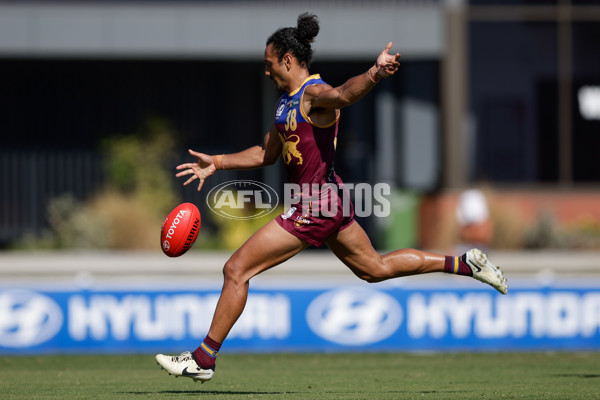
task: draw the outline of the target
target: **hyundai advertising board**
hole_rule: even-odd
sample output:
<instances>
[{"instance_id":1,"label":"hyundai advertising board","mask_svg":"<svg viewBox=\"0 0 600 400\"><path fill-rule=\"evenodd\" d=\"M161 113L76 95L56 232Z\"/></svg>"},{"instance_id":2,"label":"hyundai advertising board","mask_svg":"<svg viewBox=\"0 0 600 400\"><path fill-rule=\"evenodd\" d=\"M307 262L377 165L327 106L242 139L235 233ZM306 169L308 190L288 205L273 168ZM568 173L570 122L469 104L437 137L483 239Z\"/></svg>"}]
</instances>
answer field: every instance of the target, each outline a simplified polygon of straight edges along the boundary
<instances>
[{"instance_id":1,"label":"hyundai advertising board","mask_svg":"<svg viewBox=\"0 0 600 400\"><path fill-rule=\"evenodd\" d=\"M600 286L588 280L573 284L541 287L525 284L512 287L508 295L503 296L483 286L446 289L441 286L412 288L361 284L353 285L324 285L315 289L308 285L286 288L273 285L251 290L246 308L224 345L224 350L252 352L305 351L357 351L562 350L600 350ZM49 353L111 353L178 352L196 348L207 333L219 293L218 287L199 290L157 290L149 286L145 289L57 289L0 287L0 354Z\"/></svg>"}]
</instances>

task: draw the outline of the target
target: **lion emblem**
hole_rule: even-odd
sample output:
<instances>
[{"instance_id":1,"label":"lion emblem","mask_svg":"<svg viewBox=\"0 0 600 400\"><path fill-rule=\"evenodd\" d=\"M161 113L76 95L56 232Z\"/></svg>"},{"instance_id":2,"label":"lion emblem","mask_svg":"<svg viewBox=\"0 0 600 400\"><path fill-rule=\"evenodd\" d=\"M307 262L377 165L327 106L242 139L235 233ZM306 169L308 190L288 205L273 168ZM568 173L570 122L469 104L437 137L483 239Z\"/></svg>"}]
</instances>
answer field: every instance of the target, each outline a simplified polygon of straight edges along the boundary
<instances>
[{"instance_id":1,"label":"lion emblem","mask_svg":"<svg viewBox=\"0 0 600 400\"><path fill-rule=\"evenodd\" d=\"M298 165L303 165L303 159L302 155L297 148L297 144L301 141L298 135L290 135L287 139L283 135L279 134L281 140L283 144L282 154L284 162L289 165L293 158L298 158ZM295 141L291 141L288 139L294 138L295 136Z\"/></svg>"}]
</instances>

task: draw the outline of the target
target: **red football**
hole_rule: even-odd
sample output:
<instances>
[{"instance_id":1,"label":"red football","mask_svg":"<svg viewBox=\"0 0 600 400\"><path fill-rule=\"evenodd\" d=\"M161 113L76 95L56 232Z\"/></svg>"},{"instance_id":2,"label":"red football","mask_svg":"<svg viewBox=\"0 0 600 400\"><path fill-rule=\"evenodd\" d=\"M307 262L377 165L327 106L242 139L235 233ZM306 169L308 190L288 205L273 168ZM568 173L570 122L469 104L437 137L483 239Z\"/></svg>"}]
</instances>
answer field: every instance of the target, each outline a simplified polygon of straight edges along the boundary
<instances>
[{"instance_id":1,"label":"red football","mask_svg":"<svg viewBox=\"0 0 600 400\"><path fill-rule=\"evenodd\" d=\"M170 257L176 257L180 256L189 250L197 238L201 224L201 216L197 207L191 203L183 203L178 206L168 214L161 227L161 247L164 253Z\"/></svg>"}]
</instances>

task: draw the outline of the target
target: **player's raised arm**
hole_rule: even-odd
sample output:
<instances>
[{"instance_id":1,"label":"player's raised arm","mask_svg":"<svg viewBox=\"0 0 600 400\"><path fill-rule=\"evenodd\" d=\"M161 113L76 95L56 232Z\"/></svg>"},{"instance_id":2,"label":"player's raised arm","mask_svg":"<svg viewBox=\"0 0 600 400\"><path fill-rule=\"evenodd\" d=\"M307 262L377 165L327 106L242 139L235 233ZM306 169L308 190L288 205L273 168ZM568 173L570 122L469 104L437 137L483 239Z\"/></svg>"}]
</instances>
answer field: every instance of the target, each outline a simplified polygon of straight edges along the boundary
<instances>
[{"instance_id":1,"label":"player's raised arm","mask_svg":"<svg viewBox=\"0 0 600 400\"><path fill-rule=\"evenodd\" d=\"M392 47L392 42L389 42L385 48L378 57L375 64L367 71L360 75L351 78L339 87L331 88L316 85L306 89L305 94L309 95L303 105L307 112L313 108L339 109L350 105L359 100L371 90L380 79L390 77L399 69L400 61L400 53L391 54L389 53Z\"/></svg>"},{"instance_id":2,"label":"player's raised arm","mask_svg":"<svg viewBox=\"0 0 600 400\"><path fill-rule=\"evenodd\" d=\"M200 191L206 178L214 174L219 169L250 169L257 168L273 164L277 160L282 148L282 144L279 138L275 125L273 125L266 135L262 146L257 145L237 153L217 155L209 155L189 149L189 153L193 156L197 158L197 162L185 163L177 166L176 169L180 171L175 176L180 177L188 175L192 175L183 185L188 185L197 179L199 180L198 191Z\"/></svg>"}]
</instances>

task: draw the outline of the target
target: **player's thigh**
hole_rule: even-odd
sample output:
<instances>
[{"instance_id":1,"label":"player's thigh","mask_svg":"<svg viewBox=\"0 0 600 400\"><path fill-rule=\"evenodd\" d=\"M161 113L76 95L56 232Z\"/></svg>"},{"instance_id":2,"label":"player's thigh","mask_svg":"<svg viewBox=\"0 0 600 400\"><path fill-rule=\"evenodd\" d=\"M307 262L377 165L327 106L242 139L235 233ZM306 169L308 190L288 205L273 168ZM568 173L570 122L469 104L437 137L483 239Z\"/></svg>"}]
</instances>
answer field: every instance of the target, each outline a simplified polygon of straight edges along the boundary
<instances>
[{"instance_id":1,"label":"player's thigh","mask_svg":"<svg viewBox=\"0 0 600 400\"><path fill-rule=\"evenodd\" d=\"M283 262L310 245L309 244L293 235L284 229L273 219L251 236L230 258L225 267L225 273L237 276L243 280L247 280L261 272L266 270Z\"/></svg>"},{"instance_id":2,"label":"player's thigh","mask_svg":"<svg viewBox=\"0 0 600 400\"><path fill-rule=\"evenodd\" d=\"M385 267L380 254L375 251L368 236L361 226L355 220L350 226L334 235L327 240L326 244L338 258L358 276L363 279L372 280L382 273L381 269Z\"/></svg>"}]
</instances>

